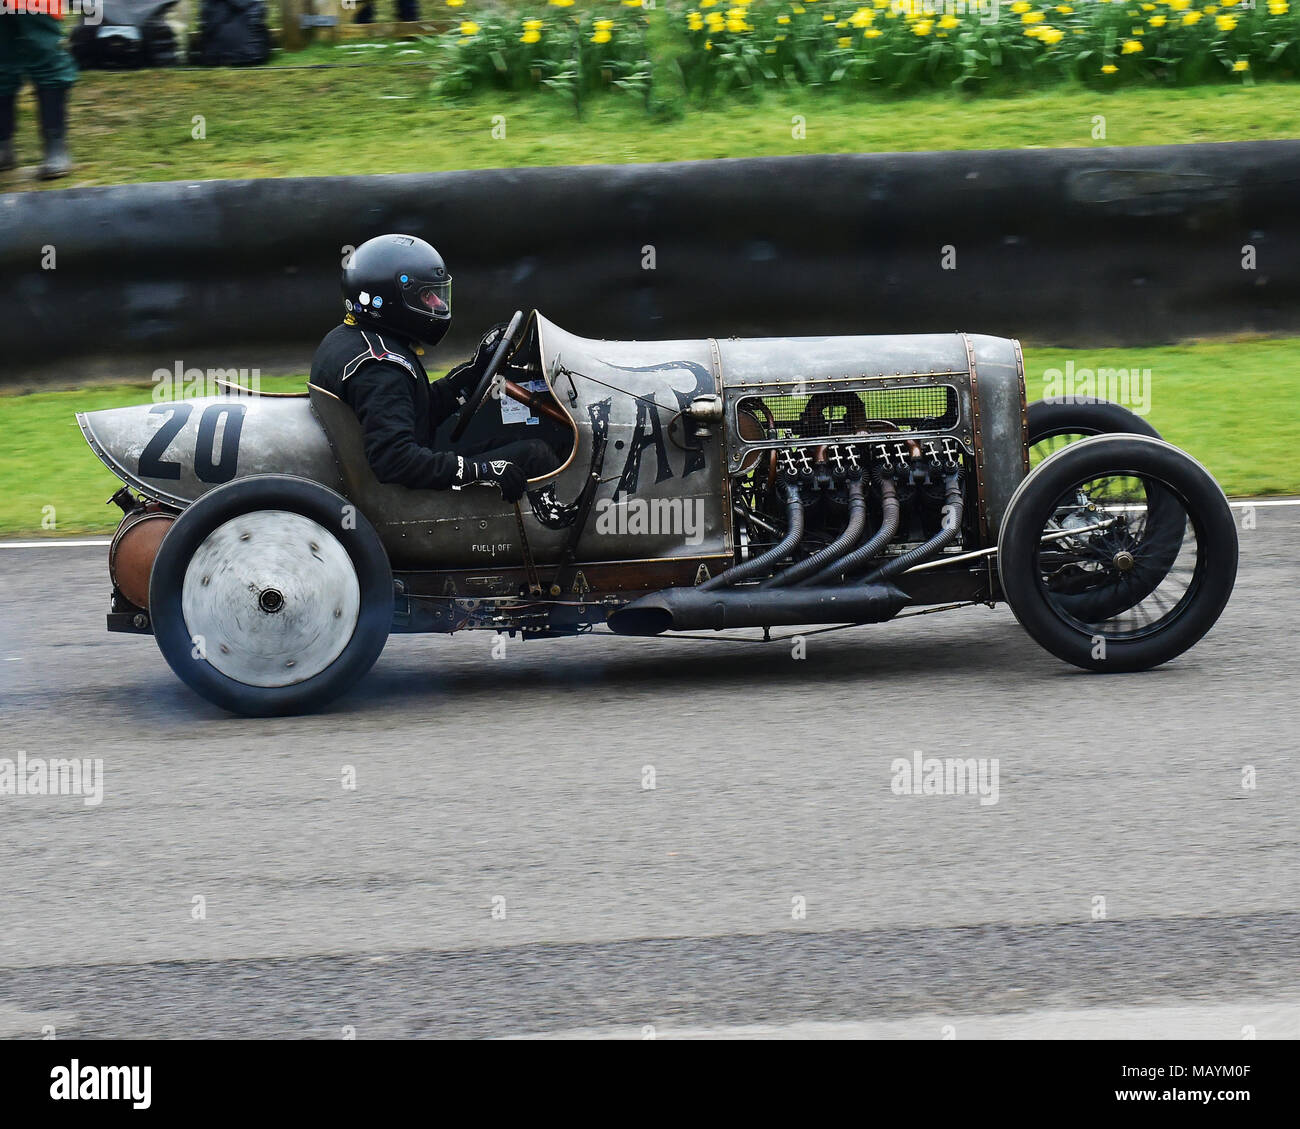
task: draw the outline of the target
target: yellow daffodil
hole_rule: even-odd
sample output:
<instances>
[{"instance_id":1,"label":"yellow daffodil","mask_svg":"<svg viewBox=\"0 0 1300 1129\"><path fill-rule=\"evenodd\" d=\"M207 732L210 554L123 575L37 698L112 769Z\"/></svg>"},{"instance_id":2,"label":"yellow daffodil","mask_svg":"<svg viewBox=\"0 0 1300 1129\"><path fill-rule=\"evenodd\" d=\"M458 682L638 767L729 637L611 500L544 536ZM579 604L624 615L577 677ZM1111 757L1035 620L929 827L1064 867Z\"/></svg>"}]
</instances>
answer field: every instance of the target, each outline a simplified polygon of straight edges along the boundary
<instances>
[{"instance_id":1,"label":"yellow daffodil","mask_svg":"<svg viewBox=\"0 0 1300 1129\"><path fill-rule=\"evenodd\" d=\"M1075 11L1071 6L1062 4L1055 7L1055 11L1061 14L1071 14Z\"/></svg>"},{"instance_id":2,"label":"yellow daffodil","mask_svg":"<svg viewBox=\"0 0 1300 1129\"><path fill-rule=\"evenodd\" d=\"M1202 13L1194 10L1184 13L1182 20L1184 25L1194 25L1202 19Z\"/></svg>"},{"instance_id":3,"label":"yellow daffodil","mask_svg":"<svg viewBox=\"0 0 1300 1129\"><path fill-rule=\"evenodd\" d=\"M1049 46L1053 46L1060 42L1064 37L1064 32L1054 27L1045 26L1040 30L1039 41Z\"/></svg>"},{"instance_id":4,"label":"yellow daffodil","mask_svg":"<svg viewBox=\"0 0 1300 1129\"><path fill-rule=\"evenodd\" d=\"M1237 20L1234 16L1226 15L1220 15L1216 17L1216 26L1221 30L1226 31L1230 31L1236 28L1237 24Z\"/></svg>"},{"instance_id":5,"label":"yellow daffodil","mask_svg":"<svg viewBox=\"0 0 1300 1129\"><path fill-rule=\"evenodd\" d=\"M781 25L788 25L790 21L790 17L786 15L782 15L777 17L777 23Z\"/></svg>"},{"instance_id":6,"label":"yellow daffodil","mask_svg":"<svg viewBox=\"0 0 1300 1129\"><path fill-rule=\"evenodd\" d=\"M1234 62L1232 70L1235 72L1244 72L1250 70L1250 65L1248 60L1238 60Z\"/></svg>"},{"instance_id":7,"label":"yellow daffodil","mask_svg":"<svg viewBox=\"0 0 1300 1129\"><path fill-rule=\"evenodd\" d=\"M864 38L876 38L882 36L883 32L878 29L871 28L864 31Z\"/></svg>"},{"instance_id":8,"label":"yellow daffodil","mask_svg":"<svg viewBox=\"0 0 1300 1129\"><path fill-rule=\"evenodd\" d=\"M728 19L725 24L726 30L734 34L742 33L749 29L749 25L742 19Z\"/></svg>"},{"instance_id":9,"label":"yellow daffodil","mask_svg":"<svg viewBox=\"0 0 1300 1129\"><path fill-rule=\"evenodd\" d=\"M703 18L698 11L690 11L687 16L687 25L689 30L694 31L698 31L702 29L703 25Z\"/></svg>"},{"instance_id":10,"label":"yellow daffodil","mask_svg":"<svg viewBox=\"0 0 1300 1129\"><path fill-rule=\"evenodd\" d=\"M1106 64L1102 66L1101 71L1104 74L1113 74L1118 71L1118 67L1113 64Z\"/></svg>"},{"instance_id":11,"label":"yellow daffodil","mask_svg":"<svg viewBox=\"0 0 1300 1129\"><path fill-rule=\"evenodd\" d=\"M845 49L851 47L852 41L850 37L839 37L837 40L837 44L840 48Z\"/></svg>"},{"instance_id":12,"label":"yellow daffodil","mask_svg":"<svg viewBox=\"0 0 1300 1129\"><path fill-rule=\"evenodd\" d=\"M711 51L713 46L711 40L707 40L703 48L707 51Z\"/></svg>"},{"instance_id":13,"label":"yellow daffodil","mask_svg":"<svg viewBox=\"0 0 1300 1129\"><path fill-rule=\"evenodd\" d=\"M612 38L611 32L607 30L595 31L590 41L595 44L605 44L610 42Z\"/></svg>"},{"instance_id":14,"label":"yellow daffodil","mask_svg":"<svg viewBox=\"0 0 1300 1129\"><path fill-rule=\"evenodd\" d=\"M1151 27L1159 28L1164 27L1167 21L1167 17L1163 15L1157 15L1150 18L1149 23Z\"/></svg>"},{"instance_id":15,"label":"yellow daffodil","mask_svg":"<svg viewBox=\"0 0 1300 1129\"><path fill-rule=\"evenodd\" d=\"M933 27L933 20L919 20L913 25L912 30L915 35L920 36L925 36L929 35Z\"/></svg>"},{"instance_id":16,"label":"yellow daffodil","mask_svg":"<svg viewBox=\"0 0 1300 1129\"><path fill-rule=\"evenodd\" d=\"M1171 10L1178 12L1185 11L1190 5L1191 0L1167 0L1168 5Z\"/></svg>"},{"instance_id":17,"label":"yellow daffodil","mask_svg":"<svg viewBox=\"0 0 1300 1129\"><path fill-rule=\"evenodd\" d=\"M1124 41L1121 47L1122 54L1131 54L1143 52L1143 45L1136 40L1130 39Z\"/></svg>"},{"instance_id":18,"label":"yellow daffodil","mask_svg":"<svg viewBox=\"0 0 1300 1129\"><path fill-rule=\"evenodd\" d=\"M959 26L960 22L955 16L949 14L943 16L938 23L939 27L946 30Z\"/></svg>"},{"instance_id":19,"label":"yellow daffodil","mask_svg":"<svg viewBox=\"0 0 1300 1129\"><path fill-rule=\"evenodd\" d=\"M1288 0L1268 0L1267 6L1269 14L1274 15L1281 15L1286 14L1289 10L1289 5Z\"/></svg>"},{"instance_id":20,"label":"yellow daffodil","mask_svg":"<svg viewBox=\"0 0 1300 1129\"><path fill-rule=\"evenodd\" d=\"M573 5L574 0L547 0L551 5L559 7L568 7Z\"/></svg>"},{"instance_id":21,"label":"yellow daffodil","mask_svg":"<svg viewBox=\"0 0 1300 1129\"><path fill-rule=\"evenodd\" d=\"M1033 11L1022 14L1021 18L1023 23L1027 25L1037 24L1044 20L1044 15L1040 12Z\"/></svg>"},{"instance_id":22,"label":"yellow daffodil","mask_svg":"<svg viewBox=\"0 0 1300 1129\"><path fill-rule=\"evenodd\" d=\"M461 36L472 36L478 33L480 28L478 24L472 21L465 21L460 24L459 28Z\"/></svg>"},{"instance_id":23,"label":"yellow daffodil","mask_svg":"<svg viewBox=\"0 0 1300 1129\"><path fill-rule=\"evenodd\" d=\"M540 41L541 35L539 31L535 29L524 30L524 34L521 37L521 42L528 44L534 44Z\"/></svg>"},{"instance_id":24,"label":"yellow daffodil","mask_svg":"<svg viewBox=\"0 0 1300 1129\"><path fill-rule=\"evenodd\" d=\"M465 0L446 0L448 7L458 7L463 6Z\"/></svg>"},{"instance_id":25,"label":"yellow daffodil","mask_svg":"<svg viewBox=\"0 0 1300 1129\"><path fill-rule=\"evenodd\" d=\"M594 29L598 31L612 31L614 27L614 21L611 19L596 19L593 24Z\"/></svg>"},{"instance_id":26,"label":"yellow daffodil","mask_svg":"<svg viewBox=\"0 0 1300 1129\"><path fill-rule=\"evenodd\" d=\"M725 26L725 20L720 13L711 12L705 17L709 32L715 34L724 30Z\"/></svg>"},{"instance_id":27,"label":"yellow daffodil","mask_svg":"<svg viewBox=\"0 0 1300 1129\"><path fill-rule=\"evenodd\" d=\"M823 22L834 22L836 18L833 13L827 13L822 16Z\"/></svg>"},{"instance_id":28,"label":"yellow daffodil","mask_svg":"<svg viewBox=\"0 0 1300 1129\"><path fill-rule=\"evenodd\" d=\"M1015 0L1011 5L1011 11L1015 14L1023 14L1029 12L1032 6L1027 0Z\"/></svg>"}]
</instances>

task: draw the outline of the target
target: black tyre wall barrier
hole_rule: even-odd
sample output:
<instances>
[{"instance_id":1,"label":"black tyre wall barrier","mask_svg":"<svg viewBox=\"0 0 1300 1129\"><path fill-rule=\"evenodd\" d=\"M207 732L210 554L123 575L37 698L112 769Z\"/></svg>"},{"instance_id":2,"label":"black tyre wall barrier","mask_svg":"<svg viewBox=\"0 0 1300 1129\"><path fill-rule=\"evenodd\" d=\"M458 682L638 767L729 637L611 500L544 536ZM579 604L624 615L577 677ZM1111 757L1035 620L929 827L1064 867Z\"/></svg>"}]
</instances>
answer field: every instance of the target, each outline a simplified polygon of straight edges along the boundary
<instances>
[{"instance_id":1,"label":"black tyre wall barrier","mask_svg":"<svg viewBox=\"0 0 1300 1129\"><path fill-rule=\"evenodd\" d=\"M455 327L434 363L458 354L490 324L534 306L576 333L599 337L665 337L967 330L1075 345L1155 343L1208 334L1300 331L1300 140L1190 146L791 157L647 165L544 168L384 176L168 183L0 195L1 379L65 378L78 367L146 377L158 366L307 364L314 344L342 314L337 275L344 249L386 230L413 231L439 246L452 270Z\"/></svg>"}]
</instances>

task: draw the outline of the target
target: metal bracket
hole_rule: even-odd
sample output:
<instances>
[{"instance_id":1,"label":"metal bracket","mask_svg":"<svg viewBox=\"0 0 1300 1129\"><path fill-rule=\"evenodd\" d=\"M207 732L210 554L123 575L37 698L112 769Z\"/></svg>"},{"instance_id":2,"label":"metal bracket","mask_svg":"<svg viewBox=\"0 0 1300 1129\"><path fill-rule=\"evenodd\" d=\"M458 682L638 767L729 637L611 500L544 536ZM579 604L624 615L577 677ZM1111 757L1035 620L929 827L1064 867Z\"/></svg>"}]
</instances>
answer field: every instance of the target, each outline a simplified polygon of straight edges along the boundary
<instances>
[{"instance_id":1,"label":"metal bracket","mask_svg":"<svg viewBox=\"0 0 1300 1129\"><path fill-rule=\"evenodd\" d=\"M534 558L528 541L520 503L515 501L514 508L518 530L520 537L523 560L527 576L529 595L538 596L543 593Z\"/></svg>"}]
</instances>

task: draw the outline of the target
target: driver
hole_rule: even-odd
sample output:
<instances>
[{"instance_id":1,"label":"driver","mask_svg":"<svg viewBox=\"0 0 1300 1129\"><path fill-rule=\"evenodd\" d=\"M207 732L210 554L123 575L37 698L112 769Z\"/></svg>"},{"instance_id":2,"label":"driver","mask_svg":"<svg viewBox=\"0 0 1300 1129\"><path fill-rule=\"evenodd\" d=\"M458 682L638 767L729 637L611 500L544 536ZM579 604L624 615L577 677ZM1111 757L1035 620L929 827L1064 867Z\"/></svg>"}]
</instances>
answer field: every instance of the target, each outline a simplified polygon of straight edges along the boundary
<instances>
[{"instance_id":1,"label":"driver","mask_svg":"<svg viewBox=\"0 0 1300 1129\"><path fill-rule=\"evenodd\" d=\"M418 489L443 490L476 482L496 483L507 503L521 499L527 480L552 470L560 461L550 446L539 438L499 444L495 439L440 450L434 447L435 431L478 386L505 329L495 325L481 341L473 357L450 371L443 379L430 382L422 364L423 346L435 347L451 325L451 278L440 255L429 243L409 235L387 234L366 241L344 262L342 285L346 315L343 323L326 334L314 357L309 381L349 403L362 426L367 458L378 480Z\"/></svg>"}]
</instances>

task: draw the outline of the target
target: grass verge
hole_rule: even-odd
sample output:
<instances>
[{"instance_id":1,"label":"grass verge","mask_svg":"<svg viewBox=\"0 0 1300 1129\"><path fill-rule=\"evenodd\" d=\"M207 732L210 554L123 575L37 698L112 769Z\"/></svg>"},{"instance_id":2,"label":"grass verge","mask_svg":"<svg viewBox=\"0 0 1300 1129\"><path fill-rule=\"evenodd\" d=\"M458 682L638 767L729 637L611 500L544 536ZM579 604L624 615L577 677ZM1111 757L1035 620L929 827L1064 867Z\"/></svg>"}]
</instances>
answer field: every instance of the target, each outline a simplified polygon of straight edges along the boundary
<instances>
[{"instance_id":1,"label":"grass verge","mask_svg":"<svg viewBox=\"0 0 1300 1129\"><path fill-rule=\"evenodd\" d=\"M1036 348L1026 350L1027 384L1031 400L1056 392L1067 375L1073 375L1075 395L1090 391L1081 383L1088 373L1110 368L1142 373L1132 400L1149 402L1149 420L1171 441L1203 462L1231 495L1300 494L1300 415L1290 409L1300 357L1300 337L1121 349L1075 350ZM119 484L86 447L74 418L74 412L150 401L151 385L127 384L0 396L0 426L7 441L0 455L0 536L108 533L117 523L117 509L103 504ZM266 391L300 390L304 377L262 377Z\"/></svg>"},{"instance_id":2,"label":"grass verge","mask_svg":"<svg viewBox=\"0 0 1300 1129\"><path fill-rule=\"evenodd\" d=\"M484 94L453 100L434 98L427 66L375 64L362 67L86 73L74 89L69 140L79 167L71 178L50 184L54 188L167 180L381 173L826 153L1134 145L1274 139L1296 135L1297 84L1124 89L1106 94L1066 85L1013 96L969 99L950 94L927 94L892 100L799 89L765 93L652 119L633 98L614 94L593 98L580 119L557 94ZM45 187L30 177L40 152L30 90L20 98L18 153L26 168L0 175L0 192ZM793 137L795 114L805 119L806 136ZM492 136L496 115L504 116L505 138Z\"/></svg>"}]
</instances>

